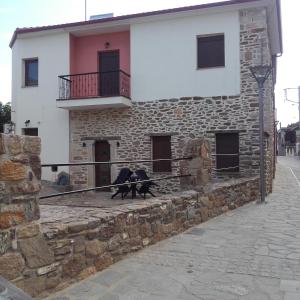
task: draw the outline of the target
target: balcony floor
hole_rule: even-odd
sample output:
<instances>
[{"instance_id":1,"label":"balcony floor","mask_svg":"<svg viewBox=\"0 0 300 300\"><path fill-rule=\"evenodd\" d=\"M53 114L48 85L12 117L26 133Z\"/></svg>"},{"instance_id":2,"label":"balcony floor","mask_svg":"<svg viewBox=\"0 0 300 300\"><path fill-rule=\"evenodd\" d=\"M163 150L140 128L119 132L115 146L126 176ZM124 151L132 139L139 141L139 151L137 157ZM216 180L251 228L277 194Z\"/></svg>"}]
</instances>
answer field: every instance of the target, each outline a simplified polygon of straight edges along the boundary
<instances>
[{"instance_id":1,"label":"balcony floor","mask_svg":"<svg viewBox=\"0 0 300 300\"><path fill-rule=\"evenodd\" d=\"M132 104L130 99L127 98L123 96L115 96L113 97L102 97L88 98L76 99L62 100L58 100L56 101L58 109L59 108L70 110L96 109L117 108L126 108L131 107Z\"/></svg>"}]
</instances>

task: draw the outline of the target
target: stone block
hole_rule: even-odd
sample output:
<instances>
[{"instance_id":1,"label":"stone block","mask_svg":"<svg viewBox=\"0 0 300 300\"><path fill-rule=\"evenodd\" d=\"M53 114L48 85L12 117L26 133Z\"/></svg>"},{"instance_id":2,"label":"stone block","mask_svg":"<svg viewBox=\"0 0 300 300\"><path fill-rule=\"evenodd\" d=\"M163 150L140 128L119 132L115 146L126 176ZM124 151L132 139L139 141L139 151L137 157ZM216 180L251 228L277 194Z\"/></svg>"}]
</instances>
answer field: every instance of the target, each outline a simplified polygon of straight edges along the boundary
<instances>
[{"instance_id":1,"label":"stone block","mask_svg":"<svg viewBox=\"0 0 300 300\"><path fill-rule=\"evenodd\" d=\"M93 241L88 241L85 243L86 255L88 257L93 257L98 256L104 253L106 249L107 244L98 240L91 240Z\"/></svg>"},{"instance_id":2,"label":"stone block","mask_svg":"<svg viewBox=\"0 0 300 300\"><path fill-rule=\"evenodd\" d=\"M44 275L49 273L55 271L60 264L56 262L57 263L54 263L50 265L42 267L37 269L37 274L40 275Z\"/></svg>"},{"instance_id":3,"label":"stone block","mask_svg":"<svg viewBox=\"0 0 300 300\"><path fill-rule=\"evenodd\" d=\"M38 235L38 236L30 238L23 239L18 241L18 244L20 249L26 260L26 264L31 268L35 268L49 265L53 263L54 261L54 254L52 250L48 245L47 243L41 235Z\"/></svg>"},{"instance_id":4,"label":"stone block","mask_svg":"<svg viewBox=\"0 0 300 300\"><path fill-rule=\"evenodd\" d=\"M23 164L10 161L11 160L8 160L0 162L0 181L17 181L21 180L26 179L27 173L26 166L23 165Z\"/></svg>"},{"instance_id":5,"label":"stone block","mask_svg":"<svg viewBox=\"0 0 300 300\"><path fill-rule=\"evenodd\" d=\"M68 227L68 232L71 233L76 233L86 230L88 228L88 224L83 222L76 222L78 223L73 222L75 223L70 223Z\"/></svg>"},{"instance_id":6,"label":"stone block","mask_svg":"<svg viewBox=\"0 0 300 300\"><path fill-rule=\"evenodd\" d=\"M109 251L113 251L117 249L122 245L123 241L123 240L119 234L118 234L114 236L108 241L107 246Z\"/></svg>"},{"instance_id":7,"label":"stone block","mask_svg":"<svg viewBox=\"0 0 300 300\"><path fill-rule=\"evenodd\" d=\"M26 136L24 143L24 151L27 153L38 155L40 154L41 150L41 141L39 137Z\"/></svg>"},{"instance_id":8,"label":"stone block","mask_svg":"<svg viewBox=\"0 0 300 300\"><path fill-rule=\"evenodd\" d=\"M77 253L85 251L85 245L84 238L81 236L79 236L74 238L74 243L73 245L74 253Z\"/></svg>"},{"instance_id":9,"label":"stone block","mask_svg":"<svg viewBox=\"0 0 300 300\"><path fill-rule=\"evenodd\" d=\"M18 194L22 195L27 194L35 194L39 192L41 188L41 186L40 182L35 180L33 181L24 180L22 181L17 183L13 185L11 185L10 190L11 194Z\"/></svg>"},{"instance_id":10,"label":"stone block","mask_svg":"<svg viewBox=\"0 0 300 300\"><path fill-rule=\"evenodd\" d=\"M0 133L0 155L5 154L6 150L5 152L4 139L4 134Z\"/></svg>"},{"instance_id":11,"label":"stone block","mask_svg":"<svg viewBox=\"0 0 300 300\"><path fill-rule=\"evenodd\" d=\"M91 266L87 268L86 268L79 273L78 278L79 280L83 280L92 275L96 273L97 271L95 266Z\"/></svg>"},{"instance_id":12,"label":"stone block","mask_svg":"<svg viewBox=\"0 0 300 300\"><path fill-rule=\"evenodd\" d=\"M29 159L28 155L22 153L22 154L17 155L12 157L11 160L11 161L16 162L18 162L22 164L28 165L29 163Z\"/></svg>"},{"instance_id":13,"label":"stone block","mask_svg":"<svg viewBox=\"0 0 300 300\"><path fill-rule=\"evenodd\" d=\"M22 151L22 137L17 135L6 135L5 139L5 143L8 149L9 154L12 155L17 155L21 153Z\"/></svg>"},{"instance_id":14,"label":"stone block","mask_svg":"<svg viewBox=\"0 0 300 300\"><path fill-rule=\"evenodd\" d=\"M8 251L11 247L12 246L11 235L10 231L0 231L0 255L2 255Z\"/></svg>"},{"instance_id":15,"label":"stone block","mask_svg":"<svg viewBox=\"0 0 300 300\"><path fill-rule=\"evenodd\" d=\"M20 276L21 276L23 268L24 268L24 261L22 257L19 253L7 253L7 254L0 256L0 275L9 280L12 280Z\"/></svg>"},{"instance_id":16,"label":"stone block","mask_svg":"<svg viewBox=\"0 0 300 300\"><path fill-rule=\"evenodd\" d=\"M30 238L35 236L39 234L40 232L40 228L39 224L32 223L32 224L22 226L17 228L17 236L19 239Z\"/></svg>"},{"instance_id":17,"label":"stone block","mask_svg":"<svg viewBox=\"0 0 300 300\"><path fill-rule=\"evenodd\" d=\"M28 278L17 282L16 285L27 293L33 297L35 297L37 296L46 289L46 276L37 276L39 277Z\"/></svg>"},{"instance_id":18,"label":"stone block","mask_svg":"<svg viewBox=\"0 0 300 300\"><path fill-rule=\"evenodd\" d=\"M99 257L95 260L95 266L97 271L101 271L109 266L113 263L113 259L111 255L109 253L105 253Z\"/></svg>"},{"instance_id":19,"label":"stone block","mask_svg":"<svg viewBox=\"0 0 300 300\"><path fill-rule=\"evenodd\" d=\"M63 277L72 277L70 278L77 276L86 266L85 258L83 255L79 254L75 254L68 262L63 265L63 271L62 269L63 275Z\"/></svg>"},{"instance_id":20,"label":"stone block","mask_svg":"<svg viewBox=\"0 0 300 300\"><path fill-rule=\"evenodd\" d=\"M20 211L10 211L0 212L0 229L7 229L14 226L18 225L24 222L25 220L25 215L24 211Z\"/></svg>"},{"instance_id":21,"label":"stone block","mask_svg":"<svg viewBox=\"0 0 300 300\"><path fill-rule=\"evenodd\" d=\"M41 178L41 161L39 155L30 155L29 158L29 163L32 170L37 179L40 180Z\"/></svg>"}]
</instances>

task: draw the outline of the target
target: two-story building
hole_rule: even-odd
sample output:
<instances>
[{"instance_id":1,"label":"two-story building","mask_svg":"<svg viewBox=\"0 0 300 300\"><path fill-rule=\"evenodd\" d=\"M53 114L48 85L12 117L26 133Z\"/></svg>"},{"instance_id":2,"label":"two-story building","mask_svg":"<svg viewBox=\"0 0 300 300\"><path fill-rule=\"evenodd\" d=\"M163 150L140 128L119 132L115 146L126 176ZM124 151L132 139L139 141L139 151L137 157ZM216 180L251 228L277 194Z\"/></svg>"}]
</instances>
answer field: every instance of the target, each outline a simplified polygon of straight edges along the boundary
<instances>
[{"instance_id":1,"label":"two-story building","mask_svg":"<svg viewBox=\"0 0 300 300\"><path fill-rule=\"evenodd\" d=\"M233 0L222 2L66 24L32 28L19 28L14 32L10 45L12 49L12 94L13 116L17 134L39 135L42 139L42 163L147 159L178 157L183 156L183 146L188 139L205 138L211 142L212 148L217 155L215 161L216 169L243 176L259 174L259 138L258 87L248 68L262 63L272 65L273 71L265 85L265 119L267 170L267 185L270 192L274 170L274 86L276 79L276 57L282 53L280 0ZM72 183L77 186L98 186L111 182L116 175L116 167L86 167L59 168L70 173ZM152 175L179 171L177 165L172 169L169 163L150 165L146 163L137 167L145 167ZM50 171L44 170L43 179L51 179Z\"/></svg>"}]
</instances>

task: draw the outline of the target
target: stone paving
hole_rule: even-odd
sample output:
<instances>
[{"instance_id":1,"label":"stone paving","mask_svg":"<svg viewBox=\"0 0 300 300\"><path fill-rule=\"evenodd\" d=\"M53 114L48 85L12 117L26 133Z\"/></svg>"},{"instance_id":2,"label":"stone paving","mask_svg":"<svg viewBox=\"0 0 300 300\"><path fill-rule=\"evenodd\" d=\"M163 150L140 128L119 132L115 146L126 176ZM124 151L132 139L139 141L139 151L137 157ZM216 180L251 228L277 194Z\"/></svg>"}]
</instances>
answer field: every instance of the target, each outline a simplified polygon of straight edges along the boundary
<instances>
[{"instance_id":1,"label":"stone paving","mask_svg":"<svg viewBox=\"0 0 300 300\"><path fill-rule=\"evenodd\" d=\"M211 220L189 230L184 233L161 242L117 263L105 271L96 274L83 281L68 288L47 299L52 300L73 300L77 299L104 300L166 300L170 299L194 300L198 299L213 300L218 299L277 300L300 300L300 161L293 158L283 157L278 160L274 192L267 199L267 204L259 205L252 203Z\"/></svg>"}]
</instances>

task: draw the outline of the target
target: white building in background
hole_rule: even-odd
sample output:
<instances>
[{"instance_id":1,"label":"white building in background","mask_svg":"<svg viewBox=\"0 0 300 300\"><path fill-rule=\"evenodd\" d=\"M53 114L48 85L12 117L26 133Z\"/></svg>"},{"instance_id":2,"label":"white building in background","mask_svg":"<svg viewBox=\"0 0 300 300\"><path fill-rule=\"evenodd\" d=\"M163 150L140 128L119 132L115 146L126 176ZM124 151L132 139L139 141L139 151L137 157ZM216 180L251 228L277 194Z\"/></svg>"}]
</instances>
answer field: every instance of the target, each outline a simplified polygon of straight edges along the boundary
<instances>
[{"instance_id":1,"label":"white building in background","mask_svg":"<svg viewBox=\"0 0 300 300\"><path fill-rule=\"evenodd\" d=\"M101 152L104 148L108 151L106 159L133 158L157 158L180 154L180 139L190 136L201 137L213 134L212 144L218 148L217 135L225 132L237 147L240 154L247 153L256 147L255 127L258 117L256 104L249 106L255 85L247 71L249 66L259 63L260 51L264 51L266 63L274 63L273 75L276 80L276 55L282 52L280 9L280 0L233 0L223 2L145 13L66 24L32 28L15 29L10 45L12 52L12 92L13 120L16 125L16 134L40 135L42 142L42 163L53 163L102 159ZM110 170L103 171L96 169L71 169L72 184L83 186L107 183L116 175ZM256 156L250 158L245 156L237 161L216 161L217 166L238 164L234 171L255 170ZM267 109L270 125L274 118L273 98L270 97ZM51 172L43 170L43 179L51 179ZM157 120L152 119L151 107L156 107ZM163 143L164 151L154 143ZM269 130L273 142L274 128ZM141 152L133 151L134 147L141 147ZM170 172L167 166L160 172ZM144 127L135 123L138 118ZM69 168L58 168L65 171L69 172ZM132 132L139 132L139 138ZM191 110L194 115L187 116ZM170 105L166 109L166 100Z\"/></svg>"}]
</instances>

